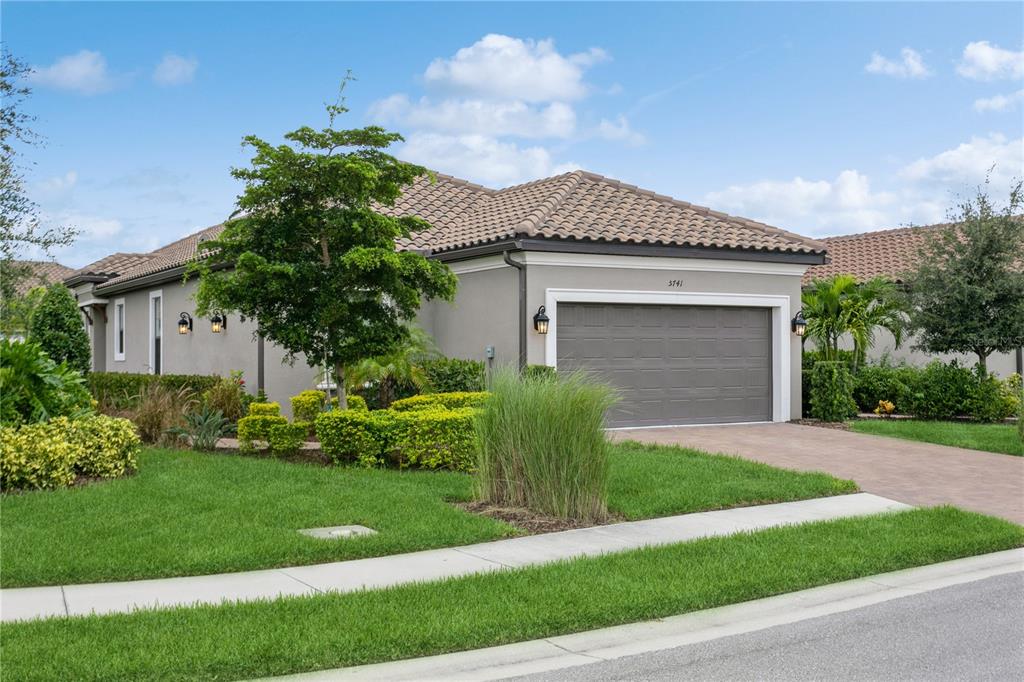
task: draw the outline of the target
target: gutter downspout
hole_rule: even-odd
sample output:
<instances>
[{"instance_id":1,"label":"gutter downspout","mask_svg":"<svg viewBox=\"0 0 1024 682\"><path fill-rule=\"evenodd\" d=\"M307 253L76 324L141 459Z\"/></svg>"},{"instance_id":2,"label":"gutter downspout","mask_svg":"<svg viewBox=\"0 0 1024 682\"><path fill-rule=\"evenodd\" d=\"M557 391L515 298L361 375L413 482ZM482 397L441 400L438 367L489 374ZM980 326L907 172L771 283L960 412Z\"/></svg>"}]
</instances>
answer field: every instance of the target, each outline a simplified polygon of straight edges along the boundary
<instances>
[{"instance_id":1,"label":"gutter downspout","mask_svg":"<svg viewBox=\"0 0 1024 682\"><path fill-rule=\"evenodd\" d=\"M518 273L518 347L519 353L518 364L520 371L524 371L527 364L527 332L525 321L527 314L527 303L526 299L527 287L527 274L525 264L513 260L510 256L510 251L506 250L502 252L504 262L508 265L517 269Z\"/></svg>"}]
</instances>

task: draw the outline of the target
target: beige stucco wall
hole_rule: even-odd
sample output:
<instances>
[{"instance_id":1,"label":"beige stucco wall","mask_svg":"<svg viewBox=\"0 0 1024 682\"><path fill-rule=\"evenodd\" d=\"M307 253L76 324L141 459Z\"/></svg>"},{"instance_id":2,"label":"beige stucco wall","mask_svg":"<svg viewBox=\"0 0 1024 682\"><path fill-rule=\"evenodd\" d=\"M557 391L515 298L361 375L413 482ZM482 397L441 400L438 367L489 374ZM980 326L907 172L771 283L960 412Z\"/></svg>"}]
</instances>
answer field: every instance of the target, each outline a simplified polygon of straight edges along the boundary
<instances>
[{"instance_id":1,"label":"beige stucco wall","mask_svg":"<svg viewBox=\"0 0 1024 682\"><path fill-rule=\"evenodd\" d=\"M532 317L540 305L545 305L546 291L550 288L562 288L679 293L769 295L789 297L791 316L799 309L801 266L779 266L778 270L786 270L788 274L702 271L713 262L695 259L671 259L676 262L640 257L623 257L614 259L621 267L583 267L531 264L529 253L526 258L528 270L528 315ZM790 348L782 350L790 355L790 418L798 418L800 414L801 384L800 377L800 344L792 334L787 333L785 337ZM545 364L548 360L545 354L545 337L533 331L531 322L528 334L528 363ZM714 262L715 267L734 267L741 270L776 269L774 265L735 261L730 263ZM671 280L681 280L681 286L669 285ZM581 263L589 259L580 255Z\"/></svg>"},{"instance_id":2,"label":"beige stucco wall","mask_svg":"<svg viewBox=\"0 0 1024 682\"><path fill-rule=\"evenodd\" d=\"M103 346L107 372L150 372L150 294L159 290L162 296L163 350L162 374L219 374L226 377L233 371L242 370L249 392L256 392L258 373L258 342L254 335L255 325L250 321L242 322L238 315L229 315L226 329L217 334L211 332L209 320L197 318L191 297L197 283L168 282L158 286L109 296ZM317 374L300 356L293 365L281 364L285 353L278 347L265 343L265 387L269 399L281 402L283 410L289 411L288 398L315 385ZM125 360L114 360L114 303L122 297L125 303ZM193 332L183 335L178 333L177 322L183 310L194 317Z\"/></svg>"},{"instance_id":3,"label":"beige stucco wall","mask_svg":"<svg viewBox=\"0 0 1024 682\"><path fill-rule=\"evenodd\" d=\"M914 349L916 341L913 337L905 339L898 349L892 336L887 330L879 330L876 334L874 344L867 355L869 361L877 362L885 359L892 364L906 364L922 366L936 359L946 362L955 359L963 366L972 367L977 361L977 356L972 354L930 354ZM987 358L987 369L1001 377L1005 377L1017 371L1016 353L994 353ZM852 349L852 342L846 341L843 346Z\"/></svg>"}]
</instances>

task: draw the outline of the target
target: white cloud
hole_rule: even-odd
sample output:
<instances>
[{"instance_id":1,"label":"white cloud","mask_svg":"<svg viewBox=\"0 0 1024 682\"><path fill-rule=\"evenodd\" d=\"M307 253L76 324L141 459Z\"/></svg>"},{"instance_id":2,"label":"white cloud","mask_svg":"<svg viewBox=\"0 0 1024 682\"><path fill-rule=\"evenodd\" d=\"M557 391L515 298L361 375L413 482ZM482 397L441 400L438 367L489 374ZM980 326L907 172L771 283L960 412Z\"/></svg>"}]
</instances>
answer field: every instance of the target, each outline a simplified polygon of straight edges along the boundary
<instances>
[{"instance_id":1,"label":"white cloud","mask_svg":"<svg viewBox=\"0 0 1024 682\"><path fill-rule=\"evenodd\" d=\"M97 216L72 212L64 212L52 217L53 222L63 225L67 225L78 231L77 241L91 241L108 239L120 233L124 227L119 220L103 218Z\"/></svg>"},{"instance_id":2,"label":"white cloud","mask_svg":"<svg viewBox=\"0 0 1024 682\"><path fill-rule=\"evenodd\" d=\"M61 194L69 191L74 188L77 183L78 176L76 171L72 170L63 175L50 177L40 182L38 188L42 193L49 194Z\"/></svg>"},{"instance_id":3,"label":"white cloud","mask_svg":"<svg viewBox=\"0 0 1024 682\"><path fill-rule=\"evenodd\" d=\"M576 115L572 107L562 102L553 102L544 106L534 106L518 100L447 99L436 103L425 97L414 103L404 94L396 94L372 104L370 111L371 118L380 124L394 124L456 134L477 134L495 136L511 135L528 138L567 138L575 132Z\"/></svg>"},{"instance_id":4,"label":"white cloud","mask_svg":"<svg viewBox=\"0 0 1024 682\"><path fill-rule=\"evenodd\" d=\"M799 177L784 181L764 180L748 185L733 185L722 191L709 193L706 198L707 203L716 209L756 219L774 225L810 234L819 234L833 226L839 225L841 230L854 231L870 229L886 221L886 210L897 198L889 192L872 192L868 178L855 170L844 170L833 180L809 180Z\"/></svg>"},{"instance_id":5,"label":"white cloud","mask_svg":"<svg viewBox=\"0 0 1024 682\"><path fill-rule=\"evenodd\" d=\"M1017 105L1024 97L1024 89L1008 94L998 94L992 97L986 98L981 98L974 101L974 108L978 113L989 112L1001 112L1015 109Z\"/></svg>"},{"instance_id":6,"label":"white cloud","mask_svg":"<svg viewBox=\"0 0 1024 682\"><path fill-rule=\"evenodd\" d=\"M498 34L488 34L472 45L458 50L451 59L437 58L425 69L424 80L428 86L464 93L474 96L514 99L529 102L569 101L581 99L588 94L588 88L583 81L584 70L597 63L608 59L608 54L596 47L584 52L565 56L556 51L552 40L526 40Z\"/></svg>"},{"instance_id":7,"label":"white cloud","mask_svg":"<svg viewBox=\"0 0 1024 682\"><path fill-rule=\"evenodd\" d=\"M991 44L987 41L970 42L964 49L961 61L957 67L957 72L964 77L975 80L988 81L999 79L1016 78L1024 77L1024 51L1007 50Z\"/></svg>"},{"instance_id":8,"label":"white cloud","mask_svg":"<svg viewBox=\"0 0 1024 682\"><path fill-rule=\"evenodd\" d=\"M198 67L198 60L191 57L185 57L171 53L167 53L155 68L153 74L153 80L160 85L169 86L191 83Z\"/></svg>"},{"instance_id":9,"label":"white cloud","mask_svg":"<svg viewBox=\"0 0 1024 682\"><path fill-rule=\"evenodd\" d=\"M873 53L870 61L864 67L866 72L900 78L912 78L921 79L930 76L931 72L925 64L920 53L910 47L905 47L900 51L901 58L897 61L888 59L877 52Z\"/></svg>"},{"instance_id":10,"label":"white cloud","mask_svg":"<svg viewBox=\"0 0 1024 682\"><path fill-rule=\"evenodd\" d=\"M614 121L602 118L597 129L597 135L604 139L616 141L622 141L633 146L643 145L646 140L644 135L633 130L630 125L627 119L624 115L619 115Z\"/></svg>"},{"instance_id":11,"label":"white cloud","mask_svg":"<svg viewBox=\"0 0 1024 682\"><path fill-rule=\"evenodd\" d=\"M842 171L834 180L810 180L799 177L789 180L763 180L746 185L736 185L707 195L705 201L712 207L810 235L828 235L894 227L904 224L930 224L942 221L958 195L968 194L989 176L994 189L1001 190L1009 187L1014 178L1024 175L1024 139L1009 140L1000 135L994 134L985 137L978 137L932 156L919 159L905 166L888 181L885 190L873 190L869 177L855 170Z\"/></svg>"},{"instance_id":12,"label":"white cloud","mask_svg":"<svg viewBox=\"0 0 1024 682\"><path fill-rule=\"evenodd\" d=\"M569 171L579 167L573 163L556 163L548 150L541 146L520 147L514 143L502 141L495 138L477 134L453 135L425 132L417 132L409 136L401 156L412 162L420 163L440 171L453 174L492 186L505 186Z\"/></svg>"},{"instance_id":13,"label":"white cloud","mask_svg":"<svg viewBox=\"0 0 1024 682\"><path fill-rule=\"evenodd\" d=\"M100 52L87 50L82 50L75 54L62 57L49 66L33 66L28 80L37 85L75 92L86 95L92 95L109 91L115 87L115 80L108 71L106 60Z\"/></svg>"},{"instance_id":14,"label":"white cloud","mask_svg":"<svg viewBox=\"0 0 1024 682\"><path fill-rule=\"evenodd\" d=\"M990 172L993 184L998 187L1006 185L1014 178L1024 175L1024 138L1008 139L1000 134L991 134L985 137L973 137L969 141L931 157L918 159L904 168L900 174L903 179L920 184L942 185L957 190L981 183Z\"/></svg>"}]
</instances>

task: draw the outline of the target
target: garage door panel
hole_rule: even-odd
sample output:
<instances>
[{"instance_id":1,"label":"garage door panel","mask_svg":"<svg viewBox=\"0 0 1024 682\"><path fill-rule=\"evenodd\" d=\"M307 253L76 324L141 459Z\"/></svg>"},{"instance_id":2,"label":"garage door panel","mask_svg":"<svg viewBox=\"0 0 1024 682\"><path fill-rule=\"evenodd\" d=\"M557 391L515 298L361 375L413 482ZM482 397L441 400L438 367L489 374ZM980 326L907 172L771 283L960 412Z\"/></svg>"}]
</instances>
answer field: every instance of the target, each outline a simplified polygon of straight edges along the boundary
<instances>
[{"instance_id":1,"label":"garage door panel","mask_svg":"<svg viewBox=\"0 0 1024 682\"><path fill-rule=\"evenodd\" d=\"M709 423L770 420L771 408L771 317L769 309L692 306L561 303L557 314L557 352L559 369L586 369L617 387L622 401L608 412L609 426Z\"/></svg>"}]
</instances>

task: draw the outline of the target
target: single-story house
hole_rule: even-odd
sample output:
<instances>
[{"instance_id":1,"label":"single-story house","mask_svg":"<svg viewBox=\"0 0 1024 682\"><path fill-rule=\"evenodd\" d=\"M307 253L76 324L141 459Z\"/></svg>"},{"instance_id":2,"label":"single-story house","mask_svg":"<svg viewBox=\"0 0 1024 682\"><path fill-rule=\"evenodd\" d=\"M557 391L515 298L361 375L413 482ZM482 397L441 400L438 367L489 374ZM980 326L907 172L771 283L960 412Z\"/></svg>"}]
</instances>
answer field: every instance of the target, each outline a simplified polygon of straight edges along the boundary
<instances>
[{"instance_id":1,"label":"single-story house","mask_svg":"<svg viewBox=\"0 0 1024 682\"><path fill-rule=\"evenodd\" d=\"M824 279L840 274L850 274L860 282L881 276L900 285L906 273L916 268L920 250L929 235L940 229L950 228L949 224L902 228L823 238L830 262L810 267L804 275L803 284L807 287L814 279ZM929 354L914 349L915 338L905 338L900 347L896 349L894 339L886 330L879 330L874 345L867 354L870 361L877 361L885 358L894 363L923 365L935 359L946 361L956 359L965 366L973 366L977 361L976 356L961 354ZM1015 372L1024 374L1024 348L1005 353L995 353L988 358L988 370L1004 377Z\"/></svg>"},{"instance_id":2,"label":"single-story house","mask_svg":"<svg viewBox=\"0 0 1024 682\"><path fill-rule=\"evenodd\" d=\"M825 244L780 229L697 206L588 172L577 171L495 191L446 175L419 179L388 212L419 215L433 226L399 248L414 248L448 264L460 279L455 302L426 302L417 320L447 356L485 360L491 364L544 364L562 369L586 368L618 386L623 399L609 416L610 426L653 426L677 424L784 421L800 415L800 339L792 332L792 319L800 306L801 280L808 267L826 263ZM281 364L282 351L256 337L254 322L229 315L215 334L210 321L195 319L179 335L178 320L193 317L194 281L182 283L183 266L195 255L198 243L223 229L217 225L146 254L117 253L74 272L64 281L74 290L90 331L96 371L207 373L241 370L273 399L282 401L317 382L318 371L297 361L294 367Z\"/></svg>"}]
</instances>

